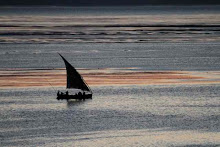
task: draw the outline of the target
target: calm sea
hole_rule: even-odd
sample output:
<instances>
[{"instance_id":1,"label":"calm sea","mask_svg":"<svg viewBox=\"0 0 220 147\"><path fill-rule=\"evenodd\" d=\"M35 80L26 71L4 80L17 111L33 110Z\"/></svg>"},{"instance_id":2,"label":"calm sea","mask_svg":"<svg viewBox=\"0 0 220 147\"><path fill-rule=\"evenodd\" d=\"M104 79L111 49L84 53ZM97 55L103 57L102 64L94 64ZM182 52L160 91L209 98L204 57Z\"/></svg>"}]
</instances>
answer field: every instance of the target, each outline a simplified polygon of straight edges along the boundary
<instances>
[{"instance_id":1,"label":"calm sea","mask_svg":"<svg viewBox=\"0 0 220 147\"><path fill-rule=\"evenodd\" d=\"M101 68L135 68L143 70L173 70L208 71L220 70L220 43L213 43L207 42L209 43L85 43L63 44L0 44L0 68L4 70L6 68L64 68L64 64L57 53L61 53L71 63L77 68L90 68L94 69Z\"/></svg>"},{"instance_id":2,"label":"calm sea","mask_svg":"<svg viewBox=\"0 0 220 147\"><path fill-rule=\"evenodd\" d=\"M86 42L99 43L133 43L164 42L219 42L220 6L158 6L139 6L134 7L44 7L38 8L22 7L18 8L10 7L0 7L0 43L82 43Z\"/></svg>"},{"instance_id":3,"label":"calm sea","mask_svg":"<svg viewBox=\"0 0 220 147\"><path fill-rule=\"evenodd\" d=\"M0 8L0 69L4 71L9 68L38 68L47 69L65 67L57 53L62 53L76 68L125 68L147 70L186 70L206 72L220 70L220 37L219 33L220 15L220 6L167 6L163 7L159 6L144 6L140 7L47 7L35 8L25 7L21 8L7 7ZM202 146L213 147L220 146L220 100L220 84L192 85L165 85L91 86L94 95L92 100L80 102L56 101L56 92L51 87L43 88L0 88L0 146L78 146L82 147L107 146L174 146L178 147L189 146Z\"/></svg>"}]
</instances>

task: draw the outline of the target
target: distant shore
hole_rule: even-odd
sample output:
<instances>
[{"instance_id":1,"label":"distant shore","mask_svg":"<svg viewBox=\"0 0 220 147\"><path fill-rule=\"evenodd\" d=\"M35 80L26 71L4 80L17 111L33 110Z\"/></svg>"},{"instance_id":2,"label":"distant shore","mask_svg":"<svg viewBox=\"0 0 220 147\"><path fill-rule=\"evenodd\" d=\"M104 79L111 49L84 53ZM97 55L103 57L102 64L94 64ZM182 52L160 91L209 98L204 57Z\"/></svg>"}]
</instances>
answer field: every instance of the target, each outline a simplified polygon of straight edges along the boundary
<instances>
[{"instance_id":1,"label":"distant shore","mask_svg":"<svg viewBox=\"0 0 220 147\"><path fill-rule=\"evenodd\" d=\"M118 85L157 85L178 84L220 84L220 71L211 71L207 72L199 71L141 71L125 69L114 69L108 68L110 69L80 69L79 71L82 75L88 84L92 86ZM56 87L63 86L65 87L66 83L66 73L65 69L8 69L4 69L6 70L0 69L0 88L5 88L28 87L49 87L52 85Z\"/></svg>"}]
</instances>

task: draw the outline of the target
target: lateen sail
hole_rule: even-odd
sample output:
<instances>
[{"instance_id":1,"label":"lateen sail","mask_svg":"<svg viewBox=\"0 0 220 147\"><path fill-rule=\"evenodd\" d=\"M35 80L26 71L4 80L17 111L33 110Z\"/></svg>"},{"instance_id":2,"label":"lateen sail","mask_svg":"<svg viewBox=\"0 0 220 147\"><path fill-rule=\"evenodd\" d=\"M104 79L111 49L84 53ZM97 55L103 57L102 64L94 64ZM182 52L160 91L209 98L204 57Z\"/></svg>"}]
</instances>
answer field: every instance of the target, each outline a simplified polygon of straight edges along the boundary
<instances>
[{"instance_id":1,"label":"lateen sail","mask_svg":"<svg viewBox=\"0 0 220 147\"><path fill-rule=\"evenodd\" d=\"M80 89L84 91L88 91L92 93L90 89L87 85L83 79L73 66L60 54L59 54L62 58L65 64L67 73L67 88L73 88Z\"/></svg>"}]
</instances>

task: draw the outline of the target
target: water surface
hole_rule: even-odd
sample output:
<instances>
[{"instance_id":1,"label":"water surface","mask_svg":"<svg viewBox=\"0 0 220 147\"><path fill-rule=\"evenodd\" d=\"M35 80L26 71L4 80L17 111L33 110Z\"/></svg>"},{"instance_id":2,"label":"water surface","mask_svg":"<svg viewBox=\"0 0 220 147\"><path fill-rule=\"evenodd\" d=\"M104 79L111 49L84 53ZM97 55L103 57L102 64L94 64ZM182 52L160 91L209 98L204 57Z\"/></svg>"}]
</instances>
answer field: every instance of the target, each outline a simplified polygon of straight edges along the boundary
<instances>
[{"instance_id":1,"label":"water surface","mask_svg":"<svg viewBox=\"0 0 220 147\"><path fill-rule=\"evenodd\" d=\"M55 99L56 95L52 88L42 89L15 89L1 90L1 119L0 123L1 129L1 144L4 146L19 146L23 145L34 146L78 145L87 146L94 145L99 146L108 145L109 141L118 142L113 144L121 146L126 144L124 141L128 139L127 146L139 146L143 144L150 146L160 145L161 146L179 146L195 144L202 145L219 145L219 112L219 85L197 85L193 86L112 86L92 87L94 94L93 100L77 102L72 102L58 101ZM140 144L135 145L135 142Z\"/></svg>"},{"instance_id":2,"label":"water surface","mask_svg":"<svg viewBox=\"0 0 220 147\"><path fill-rule=\"evenodd\" d=\"M220 105L219 101L220 93L219 79L220 61L219 38L220 12L219 6L142 6L138 7L27 7L0 7L0 78L2 86L0 90L0 146L128 146L174 146L178 147L189 146L198 146L215 147L220 145L219 123ZM61 53L68 61L89 79L100 71L105 71L105 74L99 73L99 78L109 82L117 82L111 85L91 84L94 95L92 100L76 102L56 101L56 90L65 88L64 84L65 74L63 69L65 65L56 52ZM49 80L60 80L61 84L53 87L45 86L46 80L42 80L42 72L46 77L54 76ZM172 73L177 79L168 79L171 77L160 76L161 73ZM113 81L111 75L118 76L121 82ZM145 75L141 77L133 74L141 70ZM127 85L122 85L123 78L127 79ZM127 73L126 78L122 77L121 71ZM24 81L29 82L29 86L21 85ZM129 81L129 76L136 80L135 82ZM160 83L151 82L159 79ZM10 84L19 86L11 88ZM40 85L45 87L31 87ZM53 71L59 71L58 75ZM30 81L33 77L36 81ZM98 78L93 78L93 82Z\"/></svg>"}]
</instances>

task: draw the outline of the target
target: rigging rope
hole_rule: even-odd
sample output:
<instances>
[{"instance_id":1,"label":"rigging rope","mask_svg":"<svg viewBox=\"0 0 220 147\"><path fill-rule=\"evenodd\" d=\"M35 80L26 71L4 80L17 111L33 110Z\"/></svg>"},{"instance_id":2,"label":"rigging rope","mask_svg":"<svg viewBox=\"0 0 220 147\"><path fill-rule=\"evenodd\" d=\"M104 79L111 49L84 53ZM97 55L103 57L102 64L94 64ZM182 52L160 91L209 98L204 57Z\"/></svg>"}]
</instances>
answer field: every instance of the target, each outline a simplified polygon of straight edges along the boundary
<instances>
[{"instance_id":1,"label":"rigging rope","mask_svg":"<svg viewBox=\"0 0 220 147\"><path fill-rule=\"evenodd\" d=\"M57 91L47 79L45 78L50 85L56 93L56 91Z\"/></svg>"}]
</instances>

